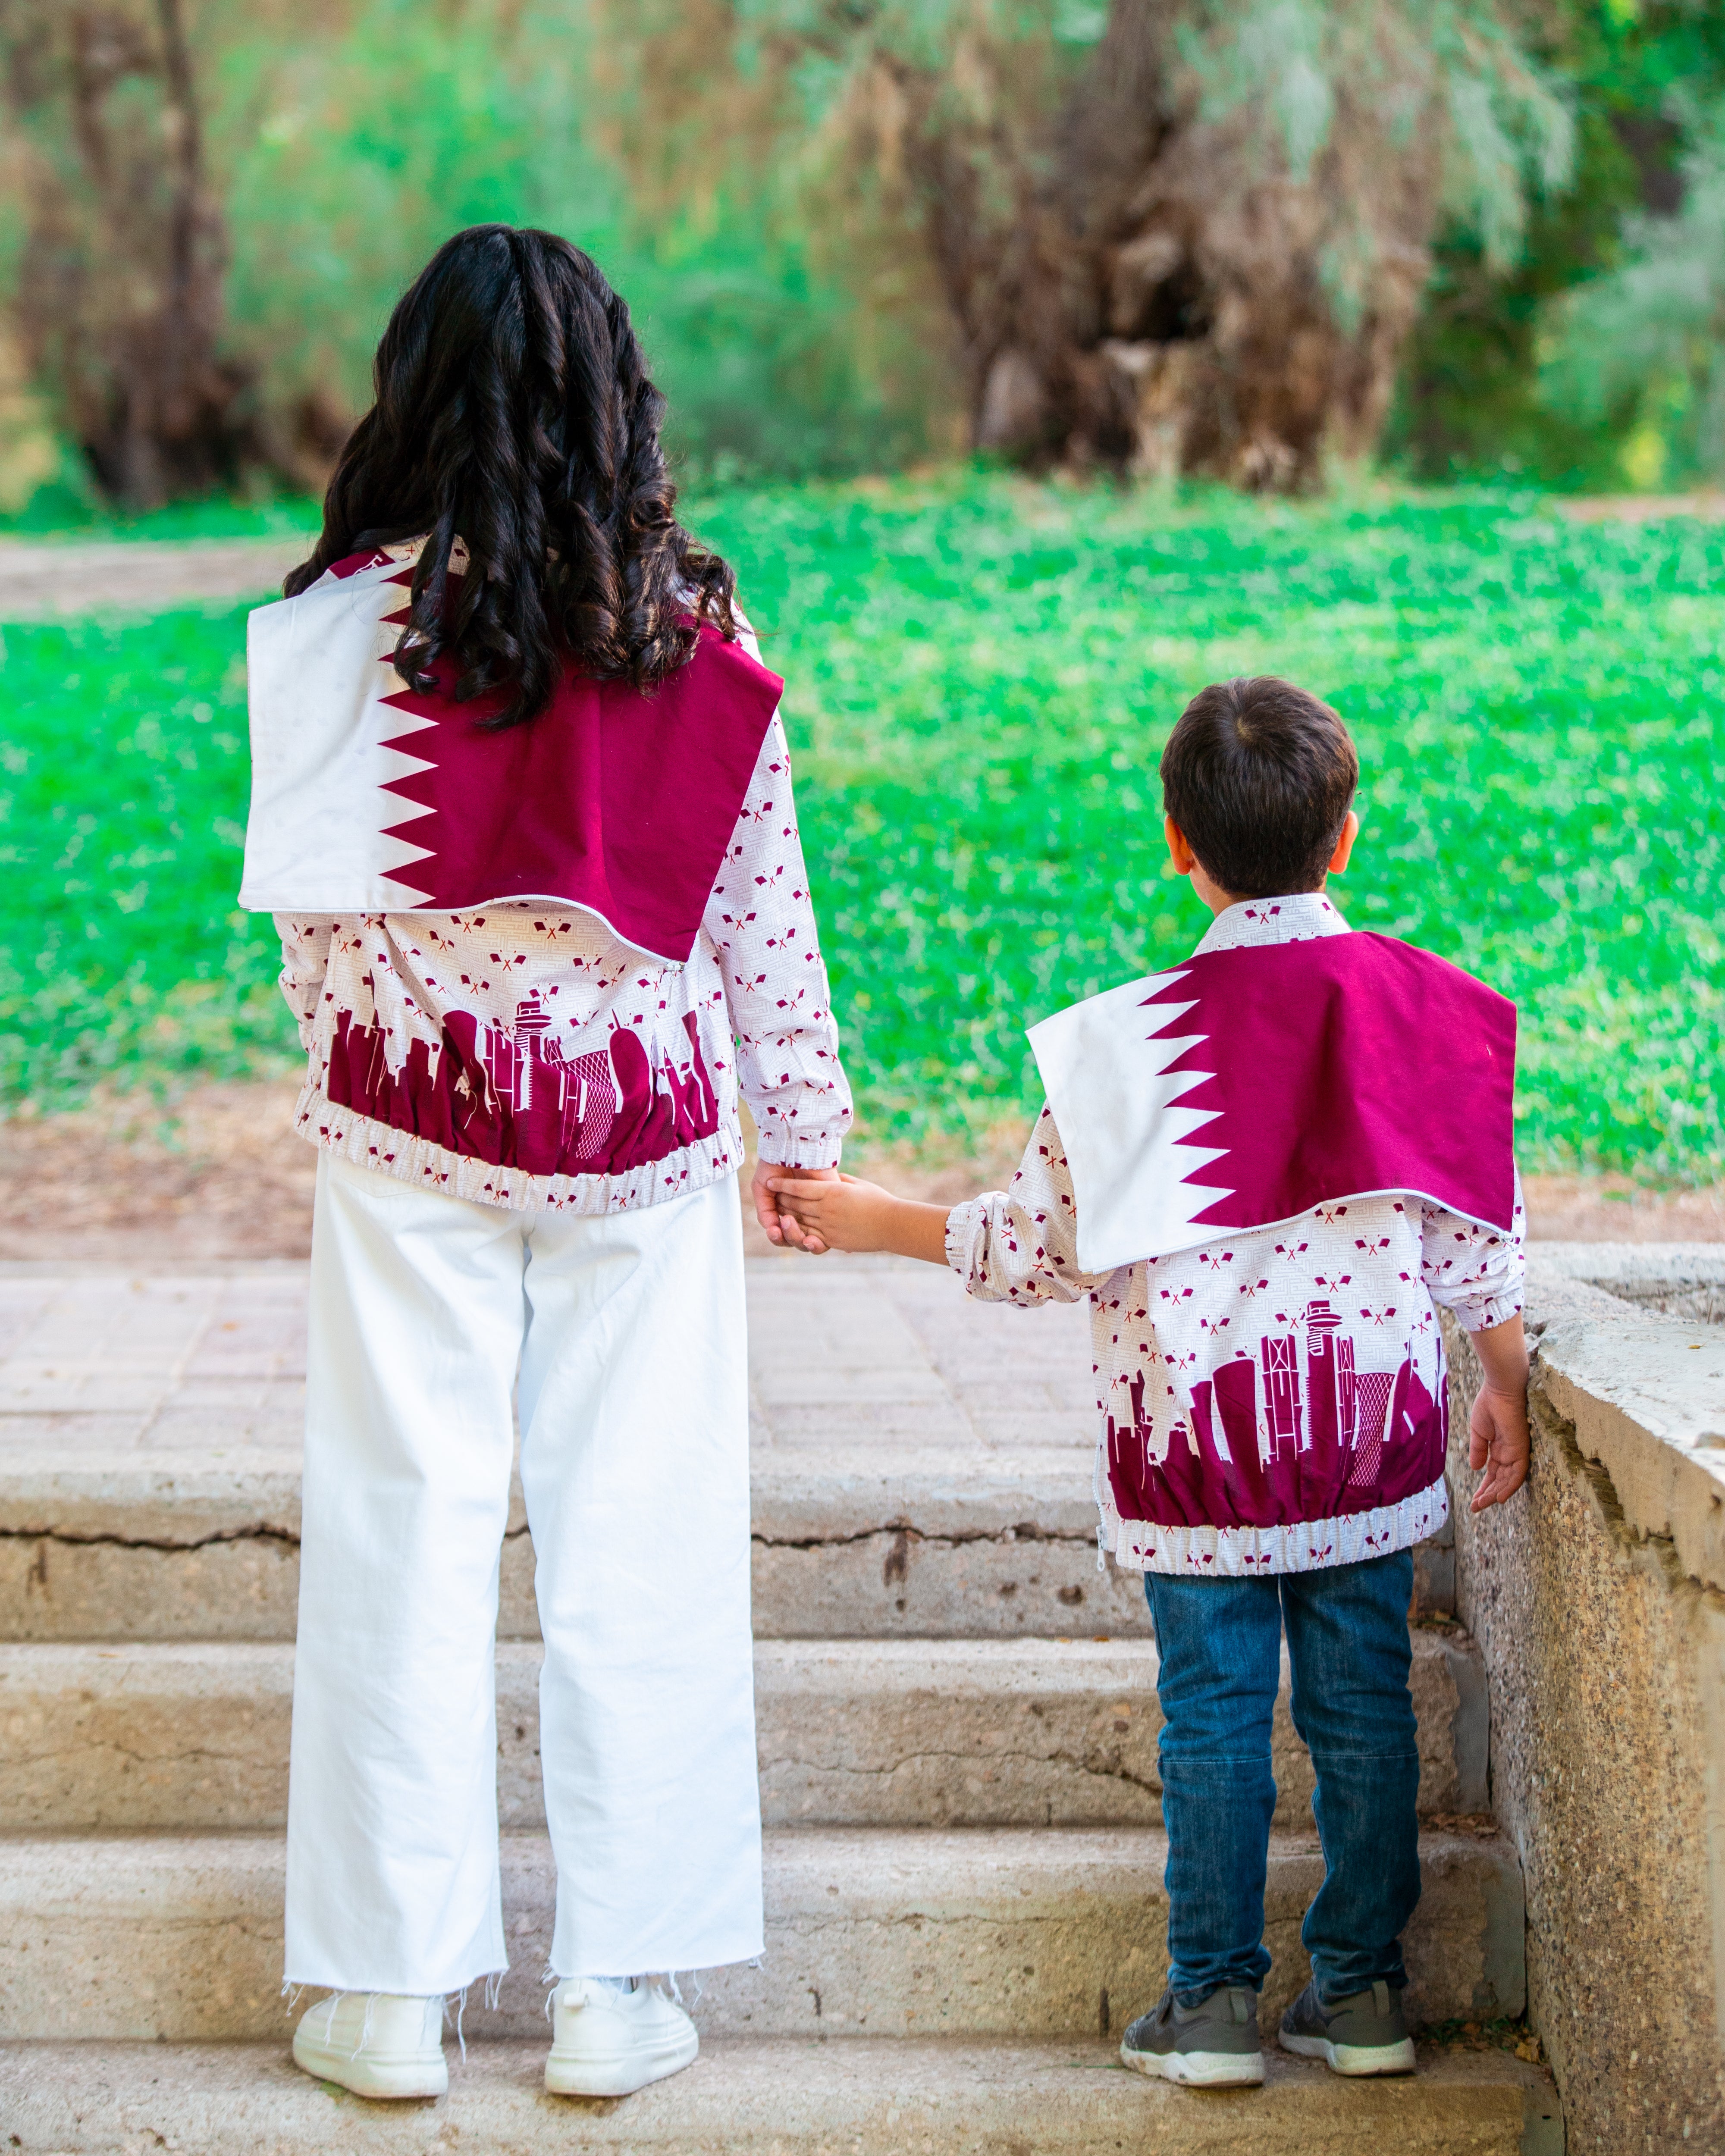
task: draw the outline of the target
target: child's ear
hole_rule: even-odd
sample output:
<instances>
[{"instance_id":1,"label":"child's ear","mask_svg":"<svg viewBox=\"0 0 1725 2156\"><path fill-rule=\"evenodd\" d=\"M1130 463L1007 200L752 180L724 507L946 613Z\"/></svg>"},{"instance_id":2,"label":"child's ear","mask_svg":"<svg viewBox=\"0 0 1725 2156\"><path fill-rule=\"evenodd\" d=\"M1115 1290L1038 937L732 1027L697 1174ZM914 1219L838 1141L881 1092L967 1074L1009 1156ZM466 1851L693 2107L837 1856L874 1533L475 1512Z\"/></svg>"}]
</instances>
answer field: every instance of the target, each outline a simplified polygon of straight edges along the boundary
<instances>
[{"instance_id":1,"label":"child's ear","mask_svg":"<svg viewBox=\"0 0 1725 2156\"><path fill-rule=\"evenodd\" d=\"M1179 875L1189 875L1196 863L1196 859L1183 834L1172 815L1164 815L1164 834L1173 871Z\"/></svg>"},{"instance_id":2,"label":"child's ear","mask_svg":"<svg viewBox=\"0 0 1725 2156\"><path fill-rule=\"evenodd\" d=\"M1328 864L1327 873L1340 874L1345 872L1360 828L1360 820L1357 814L1350 808L1346 817L1334 851Z\"/></svg>"}]
</instances>

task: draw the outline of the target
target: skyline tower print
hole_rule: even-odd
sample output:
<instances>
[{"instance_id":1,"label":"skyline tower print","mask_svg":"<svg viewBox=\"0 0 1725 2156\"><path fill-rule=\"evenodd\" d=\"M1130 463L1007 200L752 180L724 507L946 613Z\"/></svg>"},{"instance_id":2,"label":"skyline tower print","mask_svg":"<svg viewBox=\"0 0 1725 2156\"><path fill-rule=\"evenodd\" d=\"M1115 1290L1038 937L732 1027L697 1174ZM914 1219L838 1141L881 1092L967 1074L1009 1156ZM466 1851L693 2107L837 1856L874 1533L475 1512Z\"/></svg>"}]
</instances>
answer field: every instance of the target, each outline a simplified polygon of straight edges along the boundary
<instances>
[{"instance_id":1,"label":"skyline tower print","mask_svg":"<svg viewBox=\"0 0 1725 2156\"><path fill-rule=\"evenodd\" d=\"M1329 1296L1314 1296L1297 1312L1278 1316L1277 1325L1192 1386L1190 1414L1177 1418L1163 1457L1154 1457L1141 1378L1130 1388L1131 1420L1109 1416L1105 1425L1109 1471L1122 1515L1172 1526L1224 1520L1247 1527L1355 1512L1398 1502L1430 1481L1432 1445L1445 1442L1447 1426L1441 1363L1430 1389L1408 1353L1395 1368L1359 1368L1361 1346Z\"/></svg>"}]
</instances>

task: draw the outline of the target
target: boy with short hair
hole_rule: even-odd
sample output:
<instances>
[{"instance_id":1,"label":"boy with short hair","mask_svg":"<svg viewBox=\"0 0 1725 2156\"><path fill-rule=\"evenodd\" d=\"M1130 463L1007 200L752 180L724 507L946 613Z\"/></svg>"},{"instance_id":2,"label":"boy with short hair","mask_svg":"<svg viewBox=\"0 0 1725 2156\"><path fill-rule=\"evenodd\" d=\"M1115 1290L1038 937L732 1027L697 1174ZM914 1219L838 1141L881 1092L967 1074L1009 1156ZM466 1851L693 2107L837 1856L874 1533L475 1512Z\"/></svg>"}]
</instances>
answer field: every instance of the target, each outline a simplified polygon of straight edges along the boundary
<instances>
[{"instance_id":1,"label":"boy with short hair","mask_svg":"<svg viewBox=\"0 0 1725 2156\"><path fill-rule=\"evenodd\" d=\"M1527 1476L1523 1215L1511 1141L1514 1008L1453 966L1387 937L1350 931L1324 891L1353 847L1358 757L1337 713L1288 682L1261 678L1211 685L1187 706L1161 758L1169 855L1215 917L1186 964L1089 999L1030 1031L1048 1097L1012 1186L946 1211L860 1182L772 1183L815 1248L886 1250L952 1265L973 1296L1022 1304L1090 1298L1101 1420L1096 1483L1102 1547L1143 1574L1158 1643L1170 1968L1163 2000L1127 2030L1122 2056L1144 2073L1204 2087L1262 2082L1257 1994L1268 1970L1262 1907L1275 1791L1270 1751L1283 1625L1288 1635L1295 1724L1312 1752L1326 1876L1301 1930L1313 1976L1280 2024L1281 2045L1353 2076L1410 2071L1399 1937L1419 1898L1416 1727L1407 1683L1413 1546L1445 1520L1446 1366L1434 1302L1449 1307L1471 1335L1486 1377L1469 1427L1476 1511L1508 1498Z\"/></svg>"}]
</instances>

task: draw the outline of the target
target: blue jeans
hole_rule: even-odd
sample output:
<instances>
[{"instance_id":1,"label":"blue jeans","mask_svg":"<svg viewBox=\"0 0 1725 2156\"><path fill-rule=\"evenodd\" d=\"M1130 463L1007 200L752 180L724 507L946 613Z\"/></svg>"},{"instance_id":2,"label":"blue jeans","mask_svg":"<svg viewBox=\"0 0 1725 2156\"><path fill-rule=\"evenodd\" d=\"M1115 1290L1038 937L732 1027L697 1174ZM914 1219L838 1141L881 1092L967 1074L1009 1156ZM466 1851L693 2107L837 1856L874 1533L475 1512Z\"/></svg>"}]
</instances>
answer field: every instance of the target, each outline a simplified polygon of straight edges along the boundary
<instances>
[{"instance_id":1,"label":"blue jeans","mask_svg":"<svg viewBox=\"0 0 1725 2156\"><path fill-rule=\"evenodd\" d=\"M1164 1720L1159 1748L1168 1854L1169 1982L1183 2005L1193 2005L1220 1984L1260 1987L1271 1963L1262 1941L1268 1843L1276 1793L1271 1767L1271 1734L1284 1622L1290 1647L1294 1725L1311 1752L1316 1776L1314 1809L1327 1872L1301 1933L1322 1996L1330 2002L1383 1980L1398 1987L1405 1981L1399 1937L1419 1900L1416 1723L1408 1686L1412 1553L1404 1552L1353 1564L1259 1579L1194 1579L1147 1573L1145 1584L1160 1654L1158 1690Z\"/></svg>"}]
</instances>

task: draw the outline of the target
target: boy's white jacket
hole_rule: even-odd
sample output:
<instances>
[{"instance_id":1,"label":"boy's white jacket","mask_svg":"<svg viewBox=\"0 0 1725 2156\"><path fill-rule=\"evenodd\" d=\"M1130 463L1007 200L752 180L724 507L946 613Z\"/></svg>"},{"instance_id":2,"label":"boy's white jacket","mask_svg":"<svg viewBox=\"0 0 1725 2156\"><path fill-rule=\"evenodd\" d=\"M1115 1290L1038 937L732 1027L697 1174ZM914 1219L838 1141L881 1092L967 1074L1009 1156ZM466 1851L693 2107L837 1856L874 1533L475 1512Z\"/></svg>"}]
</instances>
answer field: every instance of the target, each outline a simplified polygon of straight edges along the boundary
<instances>
[{"instance_id":1,"label":"boy's white jacket","mask_svg":"<svg viewBox=\"0 0 1725 2156\"><path fill-rule=\"evenodd\" d=\"M1507 1233L1515 1214L1512 1125L1515 1006L1447 962L1388 937L1363 932L1197 952L1182 967L1113 988L1031 1028L1029 1036L1074 1179L1078 1263L1091 1276L1295 1219L1315 1204L1394 1192L1409 1193Z\"/></svg>"}]
</instances>

